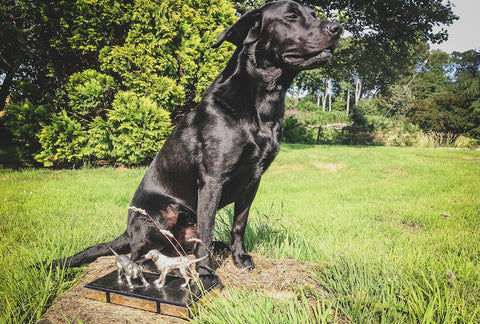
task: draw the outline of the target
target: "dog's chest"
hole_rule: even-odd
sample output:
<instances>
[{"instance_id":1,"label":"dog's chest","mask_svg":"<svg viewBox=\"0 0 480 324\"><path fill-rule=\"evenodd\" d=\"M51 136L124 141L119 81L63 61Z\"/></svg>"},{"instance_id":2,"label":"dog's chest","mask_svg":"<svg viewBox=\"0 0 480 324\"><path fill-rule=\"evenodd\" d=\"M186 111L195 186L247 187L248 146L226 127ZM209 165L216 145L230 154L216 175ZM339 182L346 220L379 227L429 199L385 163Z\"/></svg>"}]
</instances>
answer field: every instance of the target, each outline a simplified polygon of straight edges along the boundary
<instances>
[{"instance_id":1,"label":"dog's chest","mask_svg":"<svg viewBox=\"0 0 480 324\"><path fill-rule=\"evenodd\" d=\"M272 124L270 125L266 125L252 132L245 137L246 139L243 146L243 150L239 160L236 166L242 177L254 179L259 179L271 163L279 151L281 133L279 124Z\"/></svg>"}]
</instances>

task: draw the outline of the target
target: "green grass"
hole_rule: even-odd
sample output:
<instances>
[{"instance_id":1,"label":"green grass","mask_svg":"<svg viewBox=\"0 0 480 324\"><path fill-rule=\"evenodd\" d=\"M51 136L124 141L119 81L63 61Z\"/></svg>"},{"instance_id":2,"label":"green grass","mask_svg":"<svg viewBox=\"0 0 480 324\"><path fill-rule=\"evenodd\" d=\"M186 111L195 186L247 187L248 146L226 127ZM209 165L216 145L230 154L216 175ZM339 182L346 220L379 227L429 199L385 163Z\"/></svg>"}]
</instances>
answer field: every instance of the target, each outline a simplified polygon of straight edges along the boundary
<instances>
[{"instance_id":1,"label":"green grass","mask_svg":"<svg viewBox=\"0 0 480 324\"><path fill-rule=\"evenodd\" d=\"M337 316L354 323L475 323L480 321L480 151L438 150L406 148L284 145L280 154L263 178L252 210L247 233L247 248L265 256L275 258L291 258L329 264L318 268L316 276L319 285L329 292L326 300L318 300L316 306L306 302L303 291L296 298L281 305L267 294L240 289L231 291L200 312L197 322L214 323L226 322L253 323L265 316L284 323L333 322ZM57 295L70 288L78 276L77 271L68 270L49 276L29 266L40 261L69 255L93 244L111 239L123 232L126 221L126 208L145 170L86 169L71 171L28 170L19 171L0 170L0 322L35 322ZM228 239L232 208L219 212L216 233L219 239ZM259 300L252 304L253 295Z\"/></svg>"}]
</instances>

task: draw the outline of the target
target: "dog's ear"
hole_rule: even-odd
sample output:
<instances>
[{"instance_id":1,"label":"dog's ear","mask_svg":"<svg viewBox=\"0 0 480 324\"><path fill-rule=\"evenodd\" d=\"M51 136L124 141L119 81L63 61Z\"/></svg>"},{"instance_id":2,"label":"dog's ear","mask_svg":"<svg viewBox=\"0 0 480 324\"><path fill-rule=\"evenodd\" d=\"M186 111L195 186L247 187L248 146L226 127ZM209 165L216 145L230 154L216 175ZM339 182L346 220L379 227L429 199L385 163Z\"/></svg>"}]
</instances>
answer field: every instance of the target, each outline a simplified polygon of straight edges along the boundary
<instances>
[{"instance_id":1,"label":"dog's ear","mask_svg":"<svg viewBox=\"0 0 480 324\"><path fill-rule=\"evenodd\" d=\"M217 48L225 41L230 42L238 47L255 42L258 38L260 34L262 21L261 9L256 9L248 12L241 17L235 24L230 27L226 28L222 33L220 33L215 44L212 45L213 48Z\"/></svg>"}]
</instances>

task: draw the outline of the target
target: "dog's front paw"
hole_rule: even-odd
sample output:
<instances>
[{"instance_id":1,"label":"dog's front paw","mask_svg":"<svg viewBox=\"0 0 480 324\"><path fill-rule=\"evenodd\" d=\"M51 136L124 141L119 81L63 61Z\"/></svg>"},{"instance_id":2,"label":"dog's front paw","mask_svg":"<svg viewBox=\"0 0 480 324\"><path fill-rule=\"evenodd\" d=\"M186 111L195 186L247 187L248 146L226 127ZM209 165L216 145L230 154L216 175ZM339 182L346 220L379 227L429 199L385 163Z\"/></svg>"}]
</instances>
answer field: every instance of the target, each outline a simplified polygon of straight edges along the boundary
<instances>
[{"instance_id":1,"label":"dog's front paw","mask_svg":"<svg viewBox=\"0 0 480 324\"><path fill-rule=\"evenodd\" d=\"M247 269L251 270L255 268L254 262L252 257L247 253L240 253L238 254L234 254L232 255L235 266L239 268Z\"/></svg>"}]
</instances>

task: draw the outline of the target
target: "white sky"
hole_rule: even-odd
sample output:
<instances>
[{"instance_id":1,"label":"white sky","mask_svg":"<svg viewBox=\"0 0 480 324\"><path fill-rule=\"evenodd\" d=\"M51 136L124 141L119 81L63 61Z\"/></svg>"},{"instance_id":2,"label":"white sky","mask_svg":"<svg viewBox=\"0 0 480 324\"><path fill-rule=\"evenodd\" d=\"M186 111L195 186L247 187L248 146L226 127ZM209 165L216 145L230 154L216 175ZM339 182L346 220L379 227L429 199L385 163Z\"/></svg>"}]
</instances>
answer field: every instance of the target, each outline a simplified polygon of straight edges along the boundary
<instances>
[{"instance_id":1,"label":"white sky","mask_svg":"<svg viewBox=\"0 0 480 324\"><path fill-rule=\"evenodd\" d=\"M440 44L432 44L431 49L439 49L447 53L450 53L454 51L462 52L474 49L480 50L480 0L450 0L453 5L453 10L456 15L459 16L459 20L454 21L454 23L446 28L448 31L449 36L447 41Z\"/></svg>"}]
</instances>

